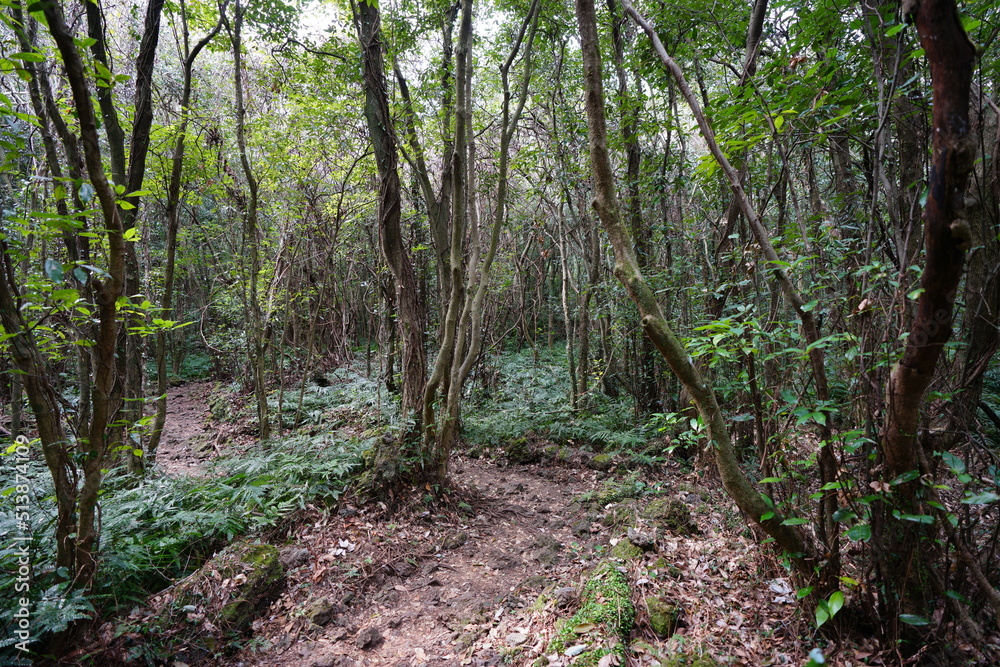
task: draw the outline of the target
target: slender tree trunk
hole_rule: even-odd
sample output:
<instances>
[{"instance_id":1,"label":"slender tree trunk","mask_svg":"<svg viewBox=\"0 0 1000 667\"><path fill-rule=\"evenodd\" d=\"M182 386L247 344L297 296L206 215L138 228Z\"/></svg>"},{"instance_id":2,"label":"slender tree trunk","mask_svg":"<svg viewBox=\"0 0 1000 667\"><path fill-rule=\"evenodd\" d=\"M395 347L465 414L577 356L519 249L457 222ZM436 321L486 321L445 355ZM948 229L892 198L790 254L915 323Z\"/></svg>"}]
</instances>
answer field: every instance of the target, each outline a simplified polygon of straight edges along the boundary
<instances>
[{"instance_id":1,"label":"slender tree trunk","mask_svg":"<svg viewBox=\"0 0 1000 667\"><path fill-rule=\"evenodd\" d=\"M604 225L615 253L615 273L639 309L643 328L691 396L708 429L709 438L715 450L716 460L724 486L740 508L774 538L778 545L792 556L798 573L805 578L811 578L816 561L812 545L796 526L784 524L784 518L764 500L762 494L752 486L737 463L725 420L714 393L666 322L654 295L638 266L631 239L622 222L615 182L608 152L600 53L593 0L577 0L576 7L584 66L585 95L591 163L595 192L594 206ZM650 33L649 25L640 20L640 25ZM665 54L660 44L657 49L662 59ZM626 6L626 11L636 18L634 10ZM687 94L691 93L684 84L681 89Z\"/></svg>"},{"instance_id":2,"label":"slender tree trunk","mask_svg":"<svg viewBox=\"0 0 1000 667\"><path fill-rule=\"evenodd\" d=\"M406 425L399 439L375 454L373 489L385 491L401 480L411 481L421 475L418 471L401 469L403 451L418 441L423 410L423 392L426 381L426 355L424 347L425 305L420 296L411 258L404 244L401 229L401 194L398 170L398 150L389 105L384 68L379 9L376 4L363 1L354 5L356 26L362 52L365 94L365 112L380 182L380 199L377 213L380 245L383 255L393 277L399 316L400 337L402 341L402 375L401 418Z\"/></svg>"},{"instance_id":3,"label":"slender tree trunk","mask_svg":"<svg viewBox=\"0 0 1000 667\"><path fill-rule=\"evenodd\" d=\"M266 366L267 344L264 328L266 324L261 311L259 291L259 280L261 268L258 222L258 208L259 186L250 164L247 147L245 120L247 111L244 99L243 78L242 31L246 8L236 1L232 24L223 10L222 16L230 36L234 61L234 78L236 94L236 135L241 164L249 191L249 200L243 213L243 245L249 256L249 283L245 306L247 313L247 352L252 375L259 427L259 439L264 440L270 439L270 421L267 400Z\"/></svg>"},{"instance_id":4,"label":"slender tree trunk","mask_svg":"<svg viewBox=\"0 0 1000 667\"><path fill-rule=\"evenodd\" d=\"M187 126L189 119L193 64L199 53L212 40L222 27L221 17L214 27L193 49L189 49L189 30L185 2L181 0L179 17L183 42L182 91L180 103L181 119L174 144L165 207L165 215L167 224L165 252L166 256L160 318L169 321L173 313L173 305L177 241L179 221L180 193ZM154 462L166 418L168 382L166 361L167 349L167 332L159 330L156 336L155 360L157 375L157 401L153 427L147 447L148 466ZM220 11L225 13L225 4Z\"/></svg>"},{"instance_id":5,"label":"slender tree trunk","mask_svg":"<svg viewBox=\"0 0 1000 667\"><path fill-rule=\"evenodd\" d=\"M933 156L927 199L923 214L926 257L920 285L923 289L902 358L892 369L886 389L885 425L881 445L884 483L892 485L892 498L885 502L877 536L891 575L884 579L890 636L894 638L913 633L913 625L901 626L899 614L914 614L929 617L934 604L933 561L938 549L932 545L940 529L937 525L891 519L890 510L911 515L926 514L920 474L933 475L930 451L924 451L918 439L920 409L944 345L951 336L954 304L966 252L973 238L964 214L966 183L976 158L977 142L970 130L969 97L976 50L961 25L954 0L923 0L906 19L914 21L930 68L934 93L932 122Z\"/></svg>"}]
</instances>

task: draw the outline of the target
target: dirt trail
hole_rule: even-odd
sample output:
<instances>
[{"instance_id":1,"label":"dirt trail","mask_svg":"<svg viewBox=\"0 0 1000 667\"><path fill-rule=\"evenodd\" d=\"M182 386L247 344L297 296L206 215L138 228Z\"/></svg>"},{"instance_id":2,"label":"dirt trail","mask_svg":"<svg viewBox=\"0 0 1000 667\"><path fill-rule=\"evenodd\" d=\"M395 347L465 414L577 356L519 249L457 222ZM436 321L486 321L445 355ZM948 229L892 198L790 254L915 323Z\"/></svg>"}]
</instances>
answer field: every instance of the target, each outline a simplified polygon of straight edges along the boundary
<instances>
[{"instance_id":1,"label":"dirt trail","mask_svg":"<svg viewBox=\"0 0 1000 667\"><path fill-rule=\"evenodd\" d=\"M255 627L258 639L265 638L273 647L263 652L244 651L228 664L250 667L307 665L311 667L365 665L500 664L503 654L518 650L537 656L546 643L547 630L535 627L524 613L542 592L573 580L593 559L595 547L603 541L602 527L587 520L580 508L572 509L569 501L596 485L595 472L520 466L503 469L481 461L461 460L454 467L454 480L469 496L468 517L439 514L429 510L404 523L384 523L370 511L344 507L336 517L300 528L285 556L291 566L285 594ZM316 612L330 611L316 620Z\"/></svg>"},{"instance_id":2,"label":"dirt trail","mask_svg":"<svg viewBox=\"0 0 1000 667\"><path fill-rule=\"evenodd\" d=\"M286 566L287 580L281 595L253 625L253 633L236 653L216 664L220 667L328 667L456 665L543 665L567 667L578 662L574 654L554 653L548 647L562 620L570 618L579 606L578 595L591 570L632 527L652 536L646 554L616 562L629 580L637 613L627 666L655 666L667 654L712 655L720 666L802 664L811 647L800 641L802 626L793 593L778 566L754 546L731 502L710 483L676 468L635 471L599 472L565 463L516 465L457 457L452 463L452 492L445 502L414 496L408 509L390 514L383 505L342 506L334 513L311 510L272 537ZM206 425L208 384L193 384L170 391L171 408L160 463L171 474L198 474L201 468L188 443L211 439ZM652 524L641 518L648 505L662 500L689 508L692 531ZM653 632L647 608L652 603L675 605L678 623L662 637ZM587 505L581 495L631 487L638 497L618 496ZM828 661L832 665L858 665L861 648L833 647L852 659ZM575 643L602 642L584 628Z\"/></svg>"},{"instance_id":3,"label":"dirt trail","mask_svg":"<svg viewBox=\"0 0 1000 667\"><path fill-rule=\"evenodd\" d=\"M160 445L157 454L157 462L165 473L172 476L189 475L200 475L203 471L200 460L193 449L194 443L207 441L206 434L211 432L208 399L212 384L207 382L193 382L168 389L167 415Z\"/></svg>"}]
</instances>

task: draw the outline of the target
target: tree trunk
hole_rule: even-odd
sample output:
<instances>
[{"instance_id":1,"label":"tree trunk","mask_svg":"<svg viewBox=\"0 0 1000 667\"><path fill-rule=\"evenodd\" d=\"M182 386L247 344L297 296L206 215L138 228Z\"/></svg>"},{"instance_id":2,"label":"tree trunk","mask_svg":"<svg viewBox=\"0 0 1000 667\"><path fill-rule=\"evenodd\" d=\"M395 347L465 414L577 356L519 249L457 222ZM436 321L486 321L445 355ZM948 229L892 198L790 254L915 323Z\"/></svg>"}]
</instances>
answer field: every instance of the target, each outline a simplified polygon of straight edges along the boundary
<instances>
[{"instance_id":1,"label":"tree trunk","mask_svg":"<svg viewBox=\"0 0 1000 667\"><path fill-rule=\"evenodd\" d=\"M180 194L187 125L189 119L193 64L201 50L212 40L222 27L222 17L208 34L195 45L193 49L189 49L189 28L185 4L183 0L179 4L183 50L182 76L183 82L180 104L181 116L173 151L165 205L166 231L164 282L161 300L160 319L171 320L173 308L177 237L179 229L179 216ZM155 361L157 374L157 398L155 419L147 447L148 465L154 462L166 418L168 381L166 363L167 331L159 330L156 335Z\"/></svg>"},{"instance_id":2,"label":"tree trunk","mask_svg":"<svg viewBox=\"0 0 1000 667\"><path fill-rule=\"evenodd\" d=\"M914 21L930 67L934 93L932 126L933 154L928 195L923 215L926 258L920 284L923 289L902 358L892 369L886 389L885 425L881 445L884 483L892 485L892 497L884 504L879 543L891 575L884 579L891 637L896 638L910 633L911 626L901 627L899 614L929 615L936 592L931 585L934 554L939 550L933 544L940 527L912 521L893 520L888 514L892 510L911 515L930 514L923 510L923 491L919 474L932 474L931 451L923 451L918 441L919 415L924 396L945 343L951 337L953 311L965 253L973 238L964 214L965 186L976 156L977 142L969 127L969 99L975 49L961 25L954 0L923 0L906 19Z\"/></svg>"},{"instance_id":3,"label":"tree trunk","mask_svg":"<svg viewBox=\"0 0 1000 667\"><path fill-rule=\"evenodd\" d=\"M365 94L365 112L380 182L380 199L377 213L380 244L383 256L393 277L399 315L398 320L402 345L402 375L401 418L405 426L400 436L393 444L383 444L376 454L373 469L372 489L386 491L399 481L411 481L420 475L418 471L402 469L402 453L417 441L423 412L423 393L426 375L426 354L424 348L425 304L421 299L412 262L403 240L401 229L401 195L398 171L398 150L389 105L384 68L379 9L376 4L363 1L354 5L355 21L362 52Z\"/></svg>"},{"instance_id":4,"label":"tree trunk","mask_svg":"<svg viewBox=\"0 0 1000 667\"><path fill-rule=\"evenodd\" d=\"M615 273L639 309L644 330L691 396L708 428L709 437L715 449L717 463L724 486L740 508L763 528L791 556L799 574L807 579L812 577L815 554L805 536L795 525L783 525L784 518L766 502L760 492L751 485L737 463L723 415L713 390L707 385L684 348L664 319L658 303L637 264L631 239L622 222L614 178L608 152L600 53L593 0L576 0L576 6L584 67L585 103L588 119L589 146L595 193L594 206L607 232L615 254Z\"/></svg>"}]
</instances>

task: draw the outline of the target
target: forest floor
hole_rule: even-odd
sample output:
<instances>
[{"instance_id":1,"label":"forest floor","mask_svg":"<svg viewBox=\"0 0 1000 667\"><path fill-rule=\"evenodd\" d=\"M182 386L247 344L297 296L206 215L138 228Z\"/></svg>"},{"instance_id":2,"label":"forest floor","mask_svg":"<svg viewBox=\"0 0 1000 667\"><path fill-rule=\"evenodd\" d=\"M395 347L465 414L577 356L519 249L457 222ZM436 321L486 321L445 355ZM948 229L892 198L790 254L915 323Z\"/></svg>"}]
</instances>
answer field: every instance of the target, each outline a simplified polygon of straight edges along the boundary
<instances>
[{"instance_id":1,"label":"forest floor","mask_svg":"<svg viewBox=\"0 0 1000 667\"><path fill-rule=\"evenodd\" d=\"M811 628L799 612L791 582L781 576L783 570L754 544L739 513L710 476L674 468L599 472L568 462L529 465L456 457L451 464L452 490L446 500L418 494L391 514L384 505L343 502L336 512L313 511L297 519L278 542L288 579L281 595L253 625L254 635L237 653L219 664L228 667L283 667L463 665L578 665L574 652L609 641L589 622L569 628L571 648L553 652L550 642L579 607L579 593L598 563L610 558L627 531L650 538L642 555L612 561L627 576L637 614L629 640L628 665L764 665L805 665L813 645L801 641ZM171 390L167 427L159 458L169 475L201 474L201 464L190 443L196 443L207 456L207 385L195 383ZM884 664L867 645L839 646L826 640L824 652L830 665ZM647 508L656 501L688 509L684 519L664 522L648 518ZM649 608L675 607L678 619L659 635L651 627ZM605 658L600 667L619 664L614 658ZM702 655L716 661L693 662Z\"/></svg>"}]
</instances>

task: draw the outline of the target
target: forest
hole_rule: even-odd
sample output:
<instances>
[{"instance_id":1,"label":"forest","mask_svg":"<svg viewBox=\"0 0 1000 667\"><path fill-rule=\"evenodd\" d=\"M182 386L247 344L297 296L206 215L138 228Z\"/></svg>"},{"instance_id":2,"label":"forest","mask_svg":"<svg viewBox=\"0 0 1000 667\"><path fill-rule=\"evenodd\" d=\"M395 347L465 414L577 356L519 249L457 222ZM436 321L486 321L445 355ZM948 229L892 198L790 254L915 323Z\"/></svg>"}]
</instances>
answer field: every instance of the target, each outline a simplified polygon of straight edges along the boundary
<instances>
[{"instance_id":1,"label":"forest","mask_svg":"<svg viewBox=\"0 0 1000 667\"><path fill-rule=\"evenodd\" d=\"M720 665L1000 665L1000 303L1000 11L990 0L815 0L604 0L0 0L0 664L199 666L501 665L714 667Z\"/></svg>"}]
</instances>

